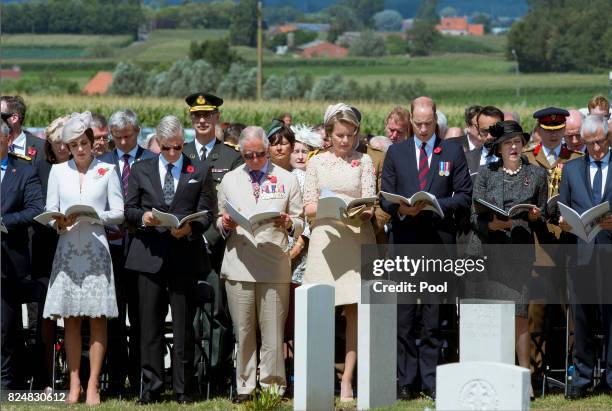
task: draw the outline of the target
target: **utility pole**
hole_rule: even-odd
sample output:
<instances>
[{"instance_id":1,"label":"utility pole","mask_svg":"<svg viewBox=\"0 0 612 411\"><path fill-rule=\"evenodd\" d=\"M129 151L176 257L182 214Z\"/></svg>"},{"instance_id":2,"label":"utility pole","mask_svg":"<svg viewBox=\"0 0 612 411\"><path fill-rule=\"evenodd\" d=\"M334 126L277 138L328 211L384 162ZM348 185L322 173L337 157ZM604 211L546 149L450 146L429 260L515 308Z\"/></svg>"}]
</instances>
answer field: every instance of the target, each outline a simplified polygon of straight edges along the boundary
<instances>
[{"instance_id":1,"label":"utility pole","mask_svg":"<svg viewBox=\"0 0 612 411\"><path fill-rule=\"evenodd\" d=\"M516 97L520 97L520 93L519 76L519 63L516 51L515 49L512 49L512 54L514 58L516 65L515 63L516 81Z\"/></svg>"},{"instance_id":2,"label":"utility pole","mask_svg":"<svg viewBox=\"0 0 612 411\"><path fill-rule=\"evenodd\" d=\"M262 1L258 1L257 6L257 71L257 99L260 100L262 99L263 69L263 26L262 22L263 18L262 14Z\"/></svg>"}]
</instances>

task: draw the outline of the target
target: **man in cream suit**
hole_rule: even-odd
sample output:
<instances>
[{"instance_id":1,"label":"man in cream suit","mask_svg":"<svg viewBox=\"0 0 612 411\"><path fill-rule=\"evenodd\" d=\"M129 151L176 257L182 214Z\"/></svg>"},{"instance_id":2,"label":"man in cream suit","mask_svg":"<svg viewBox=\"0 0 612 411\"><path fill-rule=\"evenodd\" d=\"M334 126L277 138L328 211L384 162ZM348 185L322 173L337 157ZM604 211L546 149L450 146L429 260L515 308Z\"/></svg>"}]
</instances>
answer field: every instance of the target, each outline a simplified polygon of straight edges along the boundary
<instances>
[{"instance_id":1,"label":"man in cream suit","mask_svg":"<svg viewBox=\"0 0 612 411\"><path fill-rule=\"evenodd\" d=\"M227 240L221 271L222 278L226 279L226 290L238 346L236 375L237 395L233 402L241 403L249 400L256 386L257 357L256 352L257 344L256 340L257 326L261 329L260 373L259 382L262 387L277 385L283 393L286 386L285 369L282 347L285 322L288 313L291 272L288 250L288 234L299 235L303 227L303 220L299 217L303 205L298 181L293 174L272 164L268 159L268 143L263 128L251 126L245 129L241 135L239 145L245 164L227 173L219 186L218 194L219 210L218 227ZM227 212L227 201L244 216L272 210L280 211L281 216L262 224L255 229L254 235L236 223Z\"/></svg>"}]
</instances>

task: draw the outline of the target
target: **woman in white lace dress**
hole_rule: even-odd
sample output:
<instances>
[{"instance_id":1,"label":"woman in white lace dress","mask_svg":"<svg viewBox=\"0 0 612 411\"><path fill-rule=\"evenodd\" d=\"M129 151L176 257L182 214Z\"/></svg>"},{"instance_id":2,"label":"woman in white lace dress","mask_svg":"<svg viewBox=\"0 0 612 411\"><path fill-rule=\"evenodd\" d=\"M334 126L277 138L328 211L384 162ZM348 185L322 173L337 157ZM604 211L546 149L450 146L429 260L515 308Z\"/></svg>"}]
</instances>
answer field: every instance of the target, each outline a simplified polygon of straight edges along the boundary
<instances>
[{"instance_id":1,"label":"woman in white lace dress","mask_svg":"<svg viewBox=\"0 0 612 411\"><path fill-rule=\"evenodd\" d=\"M341 401L353 401L352 380L356 363L357 333L357 304L360 281L361 259L361 245L376 243L370 220L373 214L373 207L368 207L346 222L333 219L316 220L311 226L311 232L307 263L303 280L303 284L320 283L335 285L335 306L344 306L344 313L346 320L346 346L345 367L341 383ZM312 218L316 216L317 204L322 188L328 189L347 200L375 195L375 175L372 160L368 155L357 152L359 121L355 111L347 105L341 103L327 108L324 120L326 134L331 140L332 146L329 151L316 155L309 160L306 173L304 193L304 209L307 217Z\"/></svg>"},{"instance_id":2,"label":"woman in white lace dress","mask_svg":"<svg viewBox=\"0 0 612 411\"><path fill-rule=\"evenodd\" d=\"M83 318L90 318L90 376L87 386L86 403L91 404L99 403L98 381L106 347L106 318L117 317L118 312L111 259L104 229L105 224L119 224L124 220L122 194L119 179L112 165L94 159L92 153L93 133L90 127L91 114L86 112L82 114L73 114L62 130L62 140L70 149L73 159L64 163L52 165L48 183L46 210L65 212L67 208L76 204L93 206L103 224L96 224L85 221L78 221L73 217L55 219L54 225L60 235L54 259L43 316L47 318L64 318L67 361L70 373L70 391L66 402L77 403L81 390L79 375L81 353L81 322Z\"/></svg>"}]
</instances>

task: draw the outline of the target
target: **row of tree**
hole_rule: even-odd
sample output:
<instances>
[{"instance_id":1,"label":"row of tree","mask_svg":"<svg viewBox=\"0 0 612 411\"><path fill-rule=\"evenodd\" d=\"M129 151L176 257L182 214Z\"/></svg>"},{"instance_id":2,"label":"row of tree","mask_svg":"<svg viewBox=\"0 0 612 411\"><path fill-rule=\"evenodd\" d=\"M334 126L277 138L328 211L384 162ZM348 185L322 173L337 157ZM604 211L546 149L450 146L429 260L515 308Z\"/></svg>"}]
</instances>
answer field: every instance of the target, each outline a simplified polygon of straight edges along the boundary
<instances>
[{"instance_id":1,"label":"row of tree","mask_svg":"<svg viewBox=\"0 0 612 411\"><path fill-rule=\"evenodd\" d=\"M515 53L521 72L570 71L590 71L608 69L612 66L612 25L609 20L612 15L612 1L608 0L529 0L530 12L524 19L512 26L508 36L508 57L513 58Z\"/></svg>"},{"instance_id":2,"label":"row of tree","mask_svg":"<svg viewBox=\"0 0 612 411\"><path fill-rule=\"evenodd\" d=\"M214 91L225 98L238 99L254 99L256 95L256 84L257 70L242 63L233 63L226 74L221 73L205 60L178 60L166 71L158 71L148 72L130 62L120 62L113 73L113 83L110 90L112 94L126 96L136 95L161 97L166 96L183 97L195 90L207 90ZM378 82L368 85L360 85L354 80L345 80L339 73L320 78L316 83L310 74L300 74L296 71L292 70L281 76L271 75L264 82L264 98L269 99L291 99L336 100L340 99L384 101L410 100L425 93L425 84L418 79L412 83L392 80L385 84Z\"/></svg>"}]
</instances>

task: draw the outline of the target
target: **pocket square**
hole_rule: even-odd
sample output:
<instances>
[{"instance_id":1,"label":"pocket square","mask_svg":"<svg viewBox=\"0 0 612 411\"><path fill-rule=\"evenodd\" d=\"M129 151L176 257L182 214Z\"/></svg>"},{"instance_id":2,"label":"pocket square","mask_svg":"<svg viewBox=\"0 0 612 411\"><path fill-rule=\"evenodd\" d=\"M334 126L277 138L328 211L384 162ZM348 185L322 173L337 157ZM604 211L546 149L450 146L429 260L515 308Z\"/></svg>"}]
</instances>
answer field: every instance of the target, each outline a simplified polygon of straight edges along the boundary
<instances>
[{"instance_id":1,"label":"pocket square","mask_svg":"<svg viewBox=\"0 0 612 411\"><path fill-rule=\"evenodd\" d=\"M191 179L188 181L188 184L197 183L201 182L199 181L201 180Z\"/></svg>"}]
</instances>

